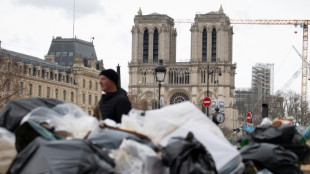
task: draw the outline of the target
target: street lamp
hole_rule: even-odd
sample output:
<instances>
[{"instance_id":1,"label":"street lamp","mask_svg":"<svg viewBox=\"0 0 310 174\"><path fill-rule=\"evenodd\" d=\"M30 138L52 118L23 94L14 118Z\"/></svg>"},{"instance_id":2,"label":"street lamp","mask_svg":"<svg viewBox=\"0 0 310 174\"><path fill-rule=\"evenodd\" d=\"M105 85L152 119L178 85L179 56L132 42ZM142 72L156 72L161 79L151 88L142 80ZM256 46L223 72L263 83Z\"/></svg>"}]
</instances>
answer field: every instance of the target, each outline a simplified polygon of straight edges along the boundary
<instances>
[{"instance_id":1,"label":"street lamp","mask_svg":"<svg viewBox=\"0 0 310 174\"><path fill-rule=\"evenodd\" d=\"M161 59L159 59L159 65L156 66L155 71L156 80L158 83L159 89L158 104L158 108L160 108L160 94L161 82L163 82L165 78L166 70L166 69L163 65L163 60Z\"/></svg>"},{"instance_id":2,"label":"street lamp","mask_svg":"<svg viewBox=\"0 0 310 174\"><path fill-rule=\"evenodd\" d=\"M209 96L209 75L213 74L214 73L218 73L219 76L223 75L222 74L221 69L217 67L212 69L210 69L209 64L208 62L207 67L207 97L212 98L210 97ZM207 114L209 117L209 107L207 107Z\"/></svg>"}]
</instances>

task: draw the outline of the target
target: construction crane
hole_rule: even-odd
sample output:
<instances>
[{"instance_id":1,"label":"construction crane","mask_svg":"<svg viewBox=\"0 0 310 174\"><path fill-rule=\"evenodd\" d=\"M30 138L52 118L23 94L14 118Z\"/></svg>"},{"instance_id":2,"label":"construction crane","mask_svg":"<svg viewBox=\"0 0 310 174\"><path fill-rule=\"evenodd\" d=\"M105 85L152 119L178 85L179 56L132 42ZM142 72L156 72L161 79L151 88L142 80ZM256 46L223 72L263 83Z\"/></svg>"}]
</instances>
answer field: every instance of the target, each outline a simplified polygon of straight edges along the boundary
<instances>
[{"instance_id":1,"label":"construction crane","mask_svg":"<svg viewBox=\"0 0 310 174\"><path fill-rule=\"evenodd\" d=\"M302 66L300 69L296 71L288 81L282 86L281 90L283 91L291 85L294 80L298 77L302 70ZM294 45L292 45L292 46L301 59L302 60L303 60L302 56L299 51L298 51ZM308 70L310 66L310 63L308 62L305 62L307 65ZM309 73L309 71L307 72ZM307 75L309 76L309 74Z\"/></svg>"},{"instance_id":2,"label":"construction crane","mask_svg":"<svg viewBox=\"0 0 310 174\"><path fill-rule=\"evenodd\" d=\"M303 29L303 35L302 56L302 71L301 69L302 74L301 95L301 101L302 106L307 104L307 77L308 71L307 67L308 51L308 25L310 24L310 20L306 19L287 19L289 20L283 19L230 19L230 23L233 24L247 24L268 25L293 25L295 26L300 25ZM177 19L176 18L175 23L191 23L195 22L193 20L185 19Z\"/></svg>"}]
</instances>

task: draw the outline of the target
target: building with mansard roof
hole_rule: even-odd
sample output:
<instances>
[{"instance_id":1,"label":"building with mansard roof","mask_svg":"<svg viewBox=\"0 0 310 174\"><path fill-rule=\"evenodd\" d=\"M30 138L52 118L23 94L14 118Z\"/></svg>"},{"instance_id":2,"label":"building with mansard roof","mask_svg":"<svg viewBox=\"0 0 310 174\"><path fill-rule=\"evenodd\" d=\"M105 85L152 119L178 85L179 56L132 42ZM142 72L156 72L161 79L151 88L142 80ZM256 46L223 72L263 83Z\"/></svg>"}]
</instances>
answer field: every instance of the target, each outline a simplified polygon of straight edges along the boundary
<instances>
[{"instance_id":1,"label":"building with mansard roof","mask_svg":"<svg viewBox=\"0 0 310 174\"><path fill-rule=\"evenodd\" d=\"M32 97L37 97L54 98L78 105L91 116L93 113L93 108L100 99L102 94L98 80L99 72L104 69L102 60L98 61L93 43L74 38L64 38L58 37L53 39L48 52L45 56L44 60L39 58L24 54L4 49L0 47L0 59L1 63L0 72L0 84L5 86L0 93L2 100L6 99L14 99Z\"/></svg>"},{"instance_id":2,"label":"building with mansard roof","mask_svg":"<svg viewBox=\"0 0 310 174\"><path fill-rule=\"evenodd\" d=\"M191 26L190 30L191 38L191 53L189 62L176 62L176 48L177 32L174 26L174 19L165 14L154 13L147 15L143 15L141 9L134 18L134 24L132 28L132 58L128 65L129 69L129 84L128 93L132 103L136 108L145 110L157 108L159 104L165 106L189 100L204 112L206 113L206 109L203 105L203 99L207 96L208 90L210 99L217 99L224 100L225 104L225 122L219 125L222 127L235 128L237 120L237 113L234 96L235 84L235 74L236 64L234 64L232 59L233 29L230 24L230 20L221 7L219 11L202 14L196 14L194 21ZM158 64L159 59L163 59L163 64L167 71L160 93L161 101L158 101L159 90L158 89L158 83L156 82L154 69ZM211 111L206 115L211 115Z\"/></svg>"}]
</instances>

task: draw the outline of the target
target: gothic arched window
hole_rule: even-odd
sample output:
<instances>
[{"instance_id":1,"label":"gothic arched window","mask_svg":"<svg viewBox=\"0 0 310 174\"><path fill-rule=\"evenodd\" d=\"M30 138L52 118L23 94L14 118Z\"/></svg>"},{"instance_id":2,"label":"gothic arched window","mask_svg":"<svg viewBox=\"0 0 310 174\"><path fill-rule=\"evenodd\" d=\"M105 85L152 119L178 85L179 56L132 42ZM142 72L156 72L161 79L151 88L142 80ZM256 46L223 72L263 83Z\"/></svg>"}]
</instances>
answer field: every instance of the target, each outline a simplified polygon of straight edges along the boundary
<instances>
[{"instance_id":1,"label":"gothic arched window","mask_svg":"<svg viewBox=\"0 0 310 174\"><path fill-rule=\"evenodd\" d=\"M179 103L186 101L189 101L189 97L185 94L181 92L178 92L176 93L172 96L170 100L170 104L174 104Z\"/></svg>"},{"instance_id":2,"label":"gothic arched window","mask_svg":"<svg viewBox=\"0 0 310 174\"><path fill-rule=\"evenodd\" d=\"M153 62L157 63L158 61L158 31L156 28L154 32L153 43Z\"/></svg>"},{"instance_id":3,"label":"gothic arched window","mask_svg":"<svg viewBox=\"0 0 310 174\"><path fill-rule=\"evenodd\" d=\"M147 63L148 61L148 42L149 38L148 40L149 37L148 30L146 30L144 31L143 40L143 63Z\"/></svg>"},{"instance_id":4,"label":"gothic arched window","mask_svg":"<svg viewBox=\"0 0 310 174\"><path fill-rule=\"evenodd\" d=\"M215 28L213 28L212 33L212 62L215 62L216 60L216 38L217 40L216 33L217 35Z\"/></svg>"},{"instance_id":5,"label":"gothic arched window","mask_svg":"<svg viewBox=\"0 0 310 174\"><path fill-rule=\"evenodd\" d=\"M157 109L158 108L157 103L157 101L153 101L152 104L152 109Z\"/></svg>"},{"instance_id":6,"label":"gothic arched window","mask_svg":"<svg viewBox=\"0 0 310 174\"><path fill-rule=\"evenodd\" d=\"M202 62L206 62L207 58L207 31L204 27L202 35Z\"/></svg>"}]
</instances>

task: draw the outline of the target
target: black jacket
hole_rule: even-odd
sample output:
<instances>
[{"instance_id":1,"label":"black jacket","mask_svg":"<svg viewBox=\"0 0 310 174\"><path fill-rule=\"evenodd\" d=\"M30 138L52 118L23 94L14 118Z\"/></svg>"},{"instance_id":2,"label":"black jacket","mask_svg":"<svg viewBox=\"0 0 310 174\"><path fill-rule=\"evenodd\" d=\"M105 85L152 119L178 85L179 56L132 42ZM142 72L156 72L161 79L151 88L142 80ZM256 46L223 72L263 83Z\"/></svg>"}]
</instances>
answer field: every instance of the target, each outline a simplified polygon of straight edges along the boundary
<instances>
[{"instance_id":1,"label":"black jacket","mask_svg":"<svg viewBox=\"0 0 310 174\"><path fill-rule=\"evenodd\" d=\"M122 114L128 114L128 113L131 109L131 104L128 98L126 91L121 88L119 88L116 92L103 94L100 101L99 102L99 106L101 114L103 120L107 118L111 119L118 123L122 122L121 121Z\"/></svg>"}]
</instances>

